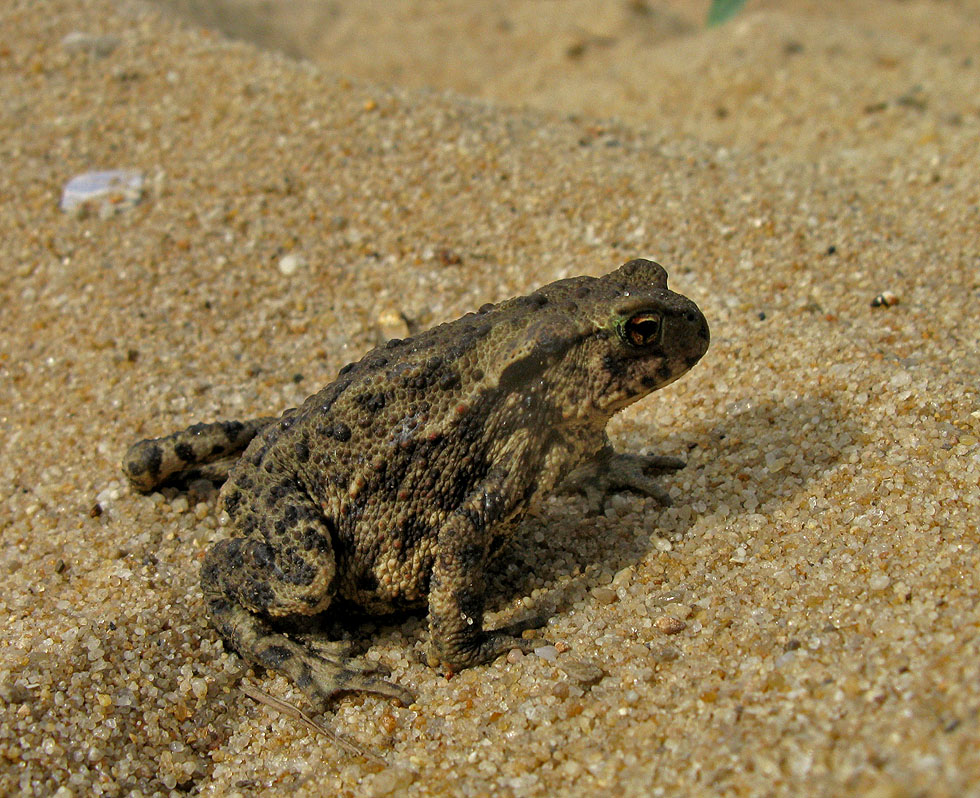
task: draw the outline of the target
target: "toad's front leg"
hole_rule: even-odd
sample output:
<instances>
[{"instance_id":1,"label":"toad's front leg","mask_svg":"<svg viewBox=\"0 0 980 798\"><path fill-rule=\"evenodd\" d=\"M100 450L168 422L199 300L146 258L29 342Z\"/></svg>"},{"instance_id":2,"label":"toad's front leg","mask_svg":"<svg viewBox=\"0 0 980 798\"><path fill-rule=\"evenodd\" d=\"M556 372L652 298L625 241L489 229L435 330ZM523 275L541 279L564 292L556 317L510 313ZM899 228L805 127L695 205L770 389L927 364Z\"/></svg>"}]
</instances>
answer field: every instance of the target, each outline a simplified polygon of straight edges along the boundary
<instances>
[{"instance_id":1,"label":"toad's front leg","mask_svg":"<svg viewBox=\"0 0 980 798\"><path fill-rule=\"evenodd\" d=\"M542 626L545 620L537 618L524 624L516 624L496 630L484 630L485 577L488 564L493 526L506 516L509 503L498 480L489 479L486 483L475 490L464 504L453 512L438 533L437 551L431 576L429 594L429 619L430 637L426 660L430 666L439 669L448 675L461 669L488 662L515 648L527 652L547 643L539 639L527 639L520 636L522 629Z\"/></svg>"}]
</instances>

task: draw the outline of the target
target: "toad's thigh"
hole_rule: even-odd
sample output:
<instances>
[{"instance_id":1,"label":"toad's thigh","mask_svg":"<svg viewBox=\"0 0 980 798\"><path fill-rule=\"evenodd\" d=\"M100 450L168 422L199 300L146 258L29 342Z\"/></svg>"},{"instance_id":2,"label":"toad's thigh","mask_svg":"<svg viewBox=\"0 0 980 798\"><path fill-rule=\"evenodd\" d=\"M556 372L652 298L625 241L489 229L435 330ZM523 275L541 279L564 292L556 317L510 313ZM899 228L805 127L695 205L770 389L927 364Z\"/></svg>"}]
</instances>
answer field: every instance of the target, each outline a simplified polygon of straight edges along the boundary
<instances>
[{"instance_id":1,"label":"toad's thigh","mask_svg":"<svg viewBox=\"0 0 980 798\"><path fill-rule=\"evenodd\" d=\"M202 588L206 595L222 595L251 611L274 617L315 614L327 608L333 595L336 564L330 523L309 500L298 500L294 494L292 503L283 507L274 507L263 516L248 510L236 514L232 521L239 530L247 531L246 535L217 542L207 553L202 569Z\"/></svg>"}]
</instances>

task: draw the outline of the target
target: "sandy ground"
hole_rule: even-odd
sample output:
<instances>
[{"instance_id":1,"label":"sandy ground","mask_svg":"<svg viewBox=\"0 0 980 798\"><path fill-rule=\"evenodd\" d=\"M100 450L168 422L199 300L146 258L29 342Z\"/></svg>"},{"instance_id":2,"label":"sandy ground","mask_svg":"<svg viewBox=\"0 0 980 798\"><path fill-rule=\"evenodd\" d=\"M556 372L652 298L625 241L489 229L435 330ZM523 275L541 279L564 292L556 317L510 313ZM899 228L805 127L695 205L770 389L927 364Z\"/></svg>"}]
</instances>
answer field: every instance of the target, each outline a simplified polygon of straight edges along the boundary
<instances>
[{"instance_id":1,"label":"sandy ground","mask_svg":"<svg viewBox=\"0 0 980 798\"><path fill-rule=\"evenodd\" d=\"M358 29L367 4L335 3L335 24L300 42L323 66L258 51L130 1L0 2L0 468L0 618L0 795L519 795L980 796L980 331L980 68L977 2L757 3L724 29L703 31L693 3L622 3L587 21L558 3L500 4L478 19L460 2L443 18L465 70L441 66L425 48L433 3L399 3ZM406 709L372 696L347 696L321 721L384 760L348 754L294 720L243 695L243 683L305 708L303 695L282 678L247 671L204 624L196 571L207 545L222 535L213 492L133 494L117 466L129 443L201 420L252 416L292 406L397 327L421 328L569 274L599 274L641 254L666 264L674 288L698 301L712 325L712 350L688 377L631 409L610 430L619 448L686 455L690 465L668 482L674 507L623 495L597 519L576 499L544 504L495 566L492 624L547 610L558 659L510 656L446 680L418 662L425 621L418 616L342 628L420 698ZM60 211L61 190L73 175L102 168L138 169L145 178L142 201ZM514 38L506 69L494 60L493 35ZM335 36L332 59L307 49ZM885 291L897 304L870 306Z\"/></svg>"}]
</instances>

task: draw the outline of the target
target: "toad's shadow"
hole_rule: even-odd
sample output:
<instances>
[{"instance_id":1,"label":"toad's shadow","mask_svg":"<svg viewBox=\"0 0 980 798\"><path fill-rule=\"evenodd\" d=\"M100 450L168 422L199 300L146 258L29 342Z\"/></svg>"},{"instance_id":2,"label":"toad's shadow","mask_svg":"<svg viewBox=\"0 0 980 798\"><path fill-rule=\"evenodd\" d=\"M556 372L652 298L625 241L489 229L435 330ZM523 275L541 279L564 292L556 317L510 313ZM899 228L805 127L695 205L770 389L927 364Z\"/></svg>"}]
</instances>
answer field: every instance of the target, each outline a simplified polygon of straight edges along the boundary
<instances>
[{"instance_id":1,"label":"toad's shadow","mask_svg":"<svg viewBox=\"0 0 980 798\"><path fill-rule=\"evenodd\" d=\"M686 469L715 469L707 480L696 480L698 492L676 498L675 506L703 504L708 514L724 504L735 517L752 512L766 514L841 461L839 443L845 439L857 444L864 435L854 419L845 416L832 398L803 397L789 402L741 402L715 425L690 428L657 444L657 454L682 454L685 447L690 449ZM488 608L501 608L516 596L528 596L535 588L547 590L545 611L560 613L586 591L599 583L601 572L613 573L643 560L652 548L656 530L656 515L663 511L654 500L635 498L646 505L652 523L637 524L606 516L582 518L584 503L577 499L553 499L509 541L488 571ZM688 535L698 515L682 515L672 528L672 536ZM763 443L740 438L743 430L766 430ZM770 470L766 455L789 458L790 464ZM753 510L744 509L749 485L756 504ZM810 445L798 459L803 429ZM673 476L662 477L662 484L668 487Z\"/></svg>"}]
</instances>

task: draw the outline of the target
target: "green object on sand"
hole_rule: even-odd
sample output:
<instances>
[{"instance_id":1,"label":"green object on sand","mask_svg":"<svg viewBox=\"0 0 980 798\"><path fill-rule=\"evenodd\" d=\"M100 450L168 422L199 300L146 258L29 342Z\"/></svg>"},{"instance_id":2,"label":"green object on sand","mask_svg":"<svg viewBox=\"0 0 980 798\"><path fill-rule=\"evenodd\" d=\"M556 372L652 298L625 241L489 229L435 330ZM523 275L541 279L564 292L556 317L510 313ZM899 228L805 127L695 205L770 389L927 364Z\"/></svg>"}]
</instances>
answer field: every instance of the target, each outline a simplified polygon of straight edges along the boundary
<instances>
[{"instance_id":1,"label":"green object on sand","mask_svg":"<svg viewBox=\"0 0 980 798\"><path fill-rule=\"evenodd\" d=\"M746 0L713 0L708 13L707 24L709 27L719 25L727 21L737 13L745 4Z\"/></svg>"}]
</instances>

